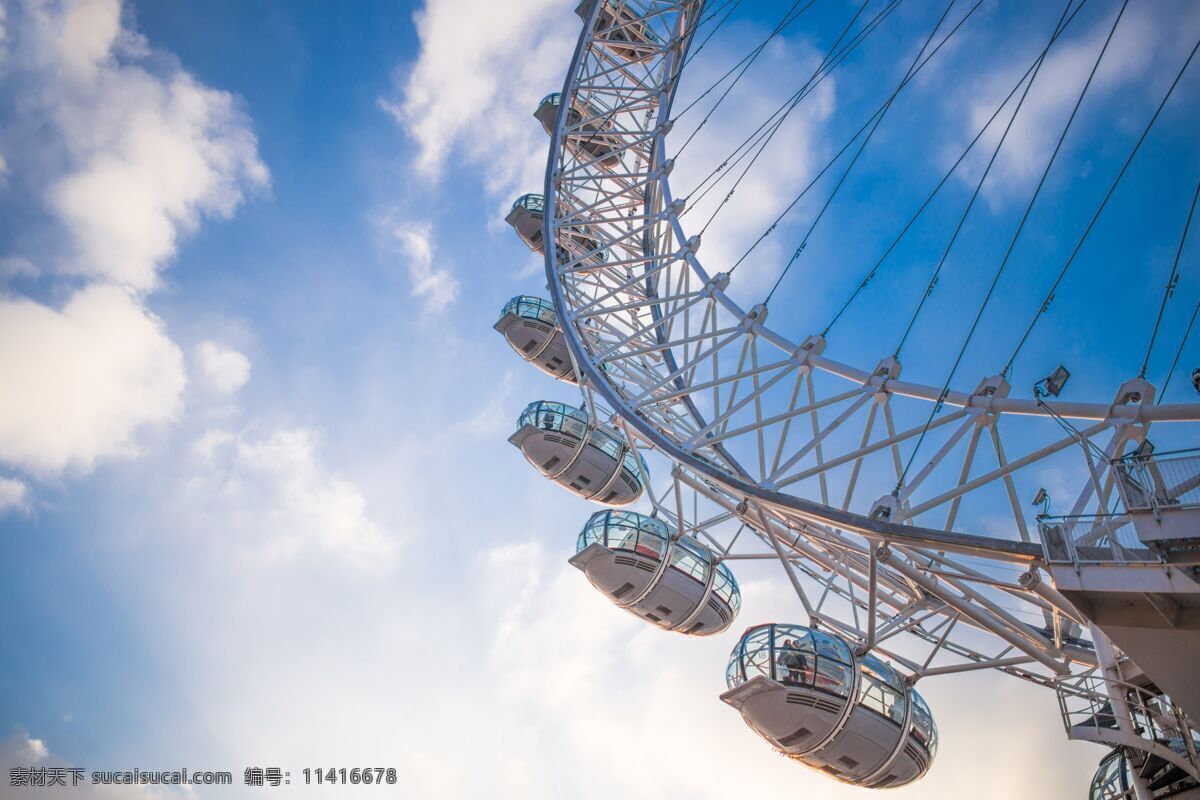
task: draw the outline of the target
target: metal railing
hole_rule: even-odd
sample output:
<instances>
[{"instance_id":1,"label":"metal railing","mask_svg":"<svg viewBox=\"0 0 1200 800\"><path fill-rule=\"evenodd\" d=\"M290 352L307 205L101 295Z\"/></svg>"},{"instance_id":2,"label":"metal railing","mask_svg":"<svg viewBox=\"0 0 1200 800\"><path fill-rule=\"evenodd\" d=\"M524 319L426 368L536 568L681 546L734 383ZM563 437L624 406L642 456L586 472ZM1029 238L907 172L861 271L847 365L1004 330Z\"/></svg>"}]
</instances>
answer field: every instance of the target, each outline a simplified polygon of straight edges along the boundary
<instances>
[{"instance_id":1,"label":"metal railing","mask_svg":"<svg viewBox=\"0 0 1200 800\"><path fill-rule=\"evenodd\" d=\"M1193 777L1200 777L1200 733L1193 722L1168 697L1128 683L1105 679L1094 671L1065 678L1056 683L1056 691L1062 717L1068 736L1117 745L1128 744L1128 735L1135 736L1144 741L1143 752L1157 752L1191 771Z\"/></svg>"},{"instance_id":2,"label":"metal railing","mask_svg":"<svg viewBox=\"0 0 1200 800\"><path fill-rule=\"evenodd\" d=\"M1039 518L1039 527L1048 562L1076 564L1121 562L1128 563L1161 563L1159 555L1145 545L1139 538L1128 514L1101 514L1073 516L1048 516Z\"/></svg>"},{"instance_id":3,"label":"metal railing","mask_svg":"<svg viewBox=\"0 0 1200 800\"><path fill-rule=\"evenodd\" d=\"M1150 512L1157 518L1167 509L1200 508L1200 449L1153 454L1133 454L1108 462L1123 506L1122 513L1038 517L1038 522L1047 559L1051 563L1085 564L1090 563L1162 563L1161 554L1143 543L1130 516Z\"/></svg>"},{"instance_id":4,"label":"metal railing","mask_svg":"<svg viewBox=\"0 0 1200 800\"><path fill-rule=\"evenodd\" d=\"M1112 463L1122 501L1127 510L1159 512L1164 509L1193 508L1200 507L1200 450L1187 450L1155 454L1131 454Z\"/></svg>"}]
</instances>

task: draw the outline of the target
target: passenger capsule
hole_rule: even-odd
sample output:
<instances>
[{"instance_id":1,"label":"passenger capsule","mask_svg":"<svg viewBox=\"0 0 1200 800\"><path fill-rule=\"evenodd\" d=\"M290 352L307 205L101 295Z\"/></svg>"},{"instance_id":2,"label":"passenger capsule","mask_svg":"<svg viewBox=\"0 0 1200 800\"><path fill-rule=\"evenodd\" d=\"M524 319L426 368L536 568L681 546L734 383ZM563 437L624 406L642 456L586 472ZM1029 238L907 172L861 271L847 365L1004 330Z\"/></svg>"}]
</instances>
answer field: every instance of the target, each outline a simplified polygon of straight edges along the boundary
<instances>
[{"instance_id":1,"label":"passenger capsule","mask_svg":"<svg viewBox=\"0 0 1200 800\"><path fill-rule=\"evenodd\" d=\"M614 169L620 162L619 148L621 139L614 132L615 127L610 116L577 98L567 112L564 144L574 152L576 156L587 162L594 161L597 165L606 169ZM561 101L561 93L553 93L543 98L534 114L548 134L552 134Z\"/></svg>"},{"instance_id":2,"label":"passenger capsule","mask_svg":"<svg viewBox=\"0 0 1200 800\"><path fill-rule=\"evenodd\" d=\"M649 27L645 19L631 5L630 0L601 0L603 6L598 13L596 30L601 33L597 40L608 50L623 60L636 61L650 54L650 51L658 47L658 38ZM576 8L577 15L586 20L587 16L596 0L583 0Z\"/></svg>"},{"instance_id":3,"label":"passenger capsule","mask_svg":"<svg viewBox=\"0 0 1200 800\"><path fill-rule=\"evenodd\" d=\"M1155 754L1143 754L1131 757L1131 752L1120 747L1109 752L1100 762L1091 784L1088 796L1089 800L1137 800L1141 797L1135 784L1135 772L1149 790L1149 795L1157 800L1172 798L1183 800L1200 796L1197 781L1175 764ZM1186 761L1189 757L1186 743L1176 730L1158 738L1158 743L1172 750ZM1109 715L1110 724L1116 723Z\"/></svg>"},{"instance_id":4,"label":"passenger capsule","mask_svg":"<svg viewBox=\"0 0 1200 800\"><path fill-rule=\"evenodd\" d=\"M544 243L543 224L545 208L544 195L530 193L521 196L515 201L505 219L513 228L525 244L536 253L544 254ZM587 226L581 225L578 229L563 233L557 248L558 262L564 263L574 258L580 258L589 263L598 265L607 262L607 251L600 248L596 239L591 236Z\"/></svg>"},{"instance_id":5,"label":"passenger capsule","mask_svg":"<svg viewBox=\"0 0 1200 800\"><path fill-rule=\"evenodd\" d=\"M548 401L530 403L520 416L517 430L509 439L540 472L579 496L608 505L618 506L630 504L638 499L643 491L646 466L616 431L593 424L584 411L566 404Z\"/></svg>"},{"instance_id":6,"label":"passenger capsule","mask_svg":"<svg viewBox=\"0 0 1200 800\"><path fill-rule=\"evenodd\" d=\"M666 524L659 519L624 510L605 510L594 513L585 525L577 541L577 552L568 562L584 572L590 582L618 606L665 629L693 635L708 635L727 630L737 613L741 602L739 589L732 573L726 565L717 561L712 551L691 537L673 537Z\"/></svg>"},{"instance_id":7,"label":"passenger capsule","mask_svg":"<svg viewBox=\"0 0 1200 800\"><path fill-rule=\"evenodd\" d=\"M929 768L937 748L937 731L930 710L919 694L909 687L893 667L870 654L856 658L845 640L836 635L797 625L769 624L748 628L734 648L725 676L729 690L720 699L739 710L747 724L781 752L847 783L876 788L900 786L919 779Z\"/></svg>"},{"instance_id":8,"label":"passenger capsule","mask_svg":"<svg viewBox=\"0 0 1200 800\"><path fill-rule=\"evenodd\" d=\"M494 329L503 334L510 345L522 358L553 377L574 383L576 380L566 340L551 302L538 297L521 295L511 299L504 307Z\"/></svg>"},{"instance_id":9,"label":"passenger capsule","mask_svg":"<svg viewBox=\"0 0 1200 800\"><path fill-rule=\"evenodd\" d=\"M1136 800L1132 771L1128 759L1120 749L1115 749L1102 759L1094 776L1088 795L1089 800Z\"/></svg>"}]
</instances>

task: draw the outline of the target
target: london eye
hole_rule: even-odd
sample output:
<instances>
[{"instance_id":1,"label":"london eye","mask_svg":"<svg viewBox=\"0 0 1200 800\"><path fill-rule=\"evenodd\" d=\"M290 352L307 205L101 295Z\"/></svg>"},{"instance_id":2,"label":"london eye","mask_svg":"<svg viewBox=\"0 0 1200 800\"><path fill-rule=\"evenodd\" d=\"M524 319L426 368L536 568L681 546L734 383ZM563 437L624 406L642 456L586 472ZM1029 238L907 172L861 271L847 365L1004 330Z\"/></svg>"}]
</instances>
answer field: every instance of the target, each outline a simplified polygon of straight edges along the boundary
<instances>
[{"instance_id":1,"label":"london eye","mask_svg":"<svg viewBox=\"0 0 1200 800\"><path fill-rule=\"evenodd\" d=\"M967 136L953 137L930 121L927 146L940 157L902 165L872 163L882 139L920 129L922 81L966 40L978 48L989 42L980 2L954 0L902 10L900 0L865 0L815 18L814 2L787 3L765 36L751 37L729 21L741 0L583 0L581 32L564 79L531 113L550 136L544 183L515 200L506 218L523 243L544 258L546 296L520 295L505 303L495 326L519 357L560 381L561 396L529 399L510 440L534 469L600 509L582 513L573 565L617 607L667 632L702 637L746 625L725 666L725 701L766 745L839 781L876 789L913 783L934 767L939 730L920 687L942 676L978 671L1039 686L1061 713L1065 736L1107 747L1088 790L1090 798L1200 798L1200 412L1191 365L1180 360L1200 307L1178 292L1181 272L1196 262L1196 140L1163 134L1165 118L1195 113L1197 36L1180 20L1187 47L1158 54L1149 103L1122 109L1122 125L1097 125L1122 99L1099 92L1137 3L1077 0L1031 10L1025 49L1008 53L1010 82L981 93ZM775 161L831 80L855 85L855 102L835 110L846 134L798 176ZM774 77L779 103L732 108L782 32L821 25L823 47L798 69ZM790 619L762 619L738 590L738 563L775 563L795 598ZM988 199L1034 106L1053 109L1005 216L989 212ZM889 175L877 219L837 220L838 198L867 173ZM1121 206L1141 172L1162 165L1173 190L1138 201L1170 237L1151 237ZM1143 261L1114 266L1106 306L1087 294L1107 231ZM1081 139L1103 140L1108 157L1088 166L1086 187L1067 190ZM926 33L906 42L887 27L899 12L919 18ZM956 277L974 293L948 304L944 285ZM733 214L750 234L734 245L722 237ZM892 73L862 67L867 52L898 66ZM734 61L712 60L713 41L732 42ZM782 187L771 199L753 196L764 175ZM1069 477L1069 490L1045 486L1048 472ZM1088 374L1098 361L1119 379ZM731 714L729 736L746 735ZM1045 218L1058 219L1048 245Z\"/></svg>"}]
</instances>

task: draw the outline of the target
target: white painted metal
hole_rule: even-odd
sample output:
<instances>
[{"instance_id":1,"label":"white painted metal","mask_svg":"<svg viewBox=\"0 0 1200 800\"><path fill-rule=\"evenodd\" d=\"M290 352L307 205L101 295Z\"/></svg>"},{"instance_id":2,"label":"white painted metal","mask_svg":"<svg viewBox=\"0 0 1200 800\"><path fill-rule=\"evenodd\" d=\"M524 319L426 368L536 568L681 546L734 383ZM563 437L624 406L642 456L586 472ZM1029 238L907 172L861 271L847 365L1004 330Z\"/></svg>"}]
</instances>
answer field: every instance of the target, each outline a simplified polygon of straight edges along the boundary
<instances>
[{"instance_id":1,"label":"white painted metal","mask_svg":"<svg viewBox=\"0 0 1200 800\"><path fill-rule=\"evenodd\" d=\"M1080 515L1093 503L1107 513L1121 483L1111 461L1155 426L1200 422L1200 404L1154 404L1154 387L1139 378L1124 383L1112 399L1077 402L1014 396L1002 376L985 377L970 391L900 380L901 364L886 352L874 368L855 367L825 354L834 344L815 334L797 343L768 326L765 305L744 309L729 295L731 276L706 272L700 259L701 240L683 229L688 198L675 198L670 180L671 107L704 2L697 0L592 0L579 6L584 23L552 125L544 106L539 117L551 133L542 233L548 285L590 417L624 431L629 447L653 452L673 463L670 485L646 492L656 514L683 534L709 542L722 559L778 559L810 623L833 629L859 649L880 652L908 670L911 679L989 668L1049 687L1095 673L1098 652L1078 635L1087 620L1080 610L1039 576L1047 561L1041 544L1032 540L1015 479L1073 457L1091 476L1073 511ZM970 503L983 504L1009 520L1009 535L982 535L959 525ZM903 452L927 436L926 459L904 480ZM914 658L891 649L901 634L924 651ZM884 480L895 481L896 492L879 494ZM1021 617L1044 619L1044 628Z\"/></svg>"}]
</instances>

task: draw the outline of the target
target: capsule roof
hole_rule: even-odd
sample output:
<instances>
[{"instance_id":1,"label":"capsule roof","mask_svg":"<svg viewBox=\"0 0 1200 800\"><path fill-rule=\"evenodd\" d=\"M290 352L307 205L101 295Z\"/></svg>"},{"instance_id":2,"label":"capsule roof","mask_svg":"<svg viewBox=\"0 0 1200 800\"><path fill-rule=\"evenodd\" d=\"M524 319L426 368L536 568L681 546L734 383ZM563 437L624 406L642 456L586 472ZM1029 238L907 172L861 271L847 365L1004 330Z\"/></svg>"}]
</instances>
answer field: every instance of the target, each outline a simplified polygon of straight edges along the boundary
<instances>
[{"instance_id":1,"label":"capsule roof","mask_svg":"<svg viewBox=\"0 0 1200 800\"><path fill-rule=\"evenodd\" d=\"M501 317L511 313L524 318L539 320L553 326L558 324L557 314L553 303L548 300L536 296L518 295L509 300L502 309Z\"/></svg>"},{"instance_id":2,"label":"capsule roof","mask_svg":"<svg viewBox=\"0 0 1200 800\"><path fill-rule=\"evenodd\" d=\"M590 420L586 412L580 409L562 402L541 400L530 403L523 411L518 420L518 427L529 425L548 430L562 430L573 427L572 421L587 426Z\"/></svg>"},{"instance_id":3,"label":"capsule roof","mask_svg":"<svg viewBox=\"0 0 1200 800\"><path fill-rule=\"evenodd\" d=\"M726 673L727 688L733 689L759 675L782 682L804 682L842 697L849 697L853 684L853 654L845 640L826 632L797 625L779 624L768 624L748 628L732 651ZM800 672L789 671L780 656L794 652L811 657L805 661L806 670Z\"/></svg>"},{"instance_id":4,"label":"capsule roof","mask_svg":"<svg viewBox=\"0 0 1200 800\"><path fill-rule=\"evenodd\" d=\"M516 209L523 208L535 213L543 213L545 209L545 199L542 194L534 193L527 193L518 197L512 205L512 209Z\"/></svg>"}]
</instances>

